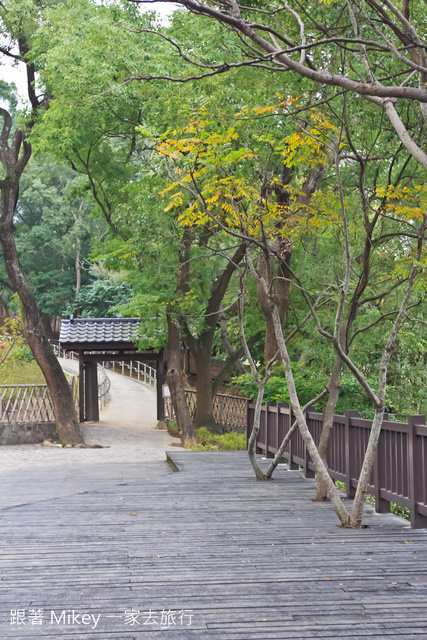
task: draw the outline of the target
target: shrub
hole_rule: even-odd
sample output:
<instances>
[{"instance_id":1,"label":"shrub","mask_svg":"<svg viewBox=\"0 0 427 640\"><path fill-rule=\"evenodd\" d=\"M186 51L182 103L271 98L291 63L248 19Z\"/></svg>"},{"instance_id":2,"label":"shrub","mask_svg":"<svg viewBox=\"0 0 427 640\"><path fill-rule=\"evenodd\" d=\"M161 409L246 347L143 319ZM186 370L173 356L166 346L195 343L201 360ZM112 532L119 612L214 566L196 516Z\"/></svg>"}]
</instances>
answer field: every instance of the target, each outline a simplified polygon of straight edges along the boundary
<instances>
[{"instance_id":1,"label":"shrub","mask_svg":"<svg viewBox=\"0 0 427 640\"><path fill-rule=\"evenodd\" d=\"M34 356L29 346L25 345L21 345L23 346L19 346L14 349L14 355L16 359L21 361L28 362L35 360Z\"/></svg>"},{"instance_id":2,"label":"shrub","mask_svg":"<svg viewBox=\"0 0 427 640\"><path fill-rule=\"evenodd\" d=\"M212 434L207 428L203 427L196 430L196 435L199 446L195 447L196 449L215 450L244 450L246 447L246 435L243 433L232 432L221 435Z\"/></svg>"},{"instance_id":3,"label":"shrub","mask_svg":"<svg viewBox=\"0 0 427 640\"><path fill-rule=\"evenodd\" d=\"M167 427L169 435L173 436L174 437L179 437L180 433L178 425L176 420L171 420L167 421Z\"/></svg>"}]
</instances>

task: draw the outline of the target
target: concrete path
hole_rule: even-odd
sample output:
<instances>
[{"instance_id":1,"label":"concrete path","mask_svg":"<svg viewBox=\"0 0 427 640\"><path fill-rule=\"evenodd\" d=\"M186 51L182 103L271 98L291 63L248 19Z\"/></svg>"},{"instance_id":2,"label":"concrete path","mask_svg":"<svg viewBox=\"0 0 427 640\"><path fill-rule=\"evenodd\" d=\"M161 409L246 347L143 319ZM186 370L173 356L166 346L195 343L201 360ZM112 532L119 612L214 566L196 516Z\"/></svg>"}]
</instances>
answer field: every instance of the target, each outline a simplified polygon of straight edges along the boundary
<instances>
[{"instance_id":1,"label":"concrete path","mask_svg":"<svg viewBox=\"0 0 427 640\"><path fill-rule=\"evenodd\" d=\"M108 371L111 387L105 408L101 413L102 420L97 423L85 424L81 427L87 444L101 444L110 447L99 449L70 449L43 447L39 444L6 446L0 447L0 506L9 506L36 500L44 500L97 487L105 487L147 476L162 475L171 472L165 462L165 450L178 445L180 440L169 436L168 432L156 430L156 393L154 389L114 372ZM66 373L78 372L78 362L60 359Z\"/></svg>"}]
</instances>

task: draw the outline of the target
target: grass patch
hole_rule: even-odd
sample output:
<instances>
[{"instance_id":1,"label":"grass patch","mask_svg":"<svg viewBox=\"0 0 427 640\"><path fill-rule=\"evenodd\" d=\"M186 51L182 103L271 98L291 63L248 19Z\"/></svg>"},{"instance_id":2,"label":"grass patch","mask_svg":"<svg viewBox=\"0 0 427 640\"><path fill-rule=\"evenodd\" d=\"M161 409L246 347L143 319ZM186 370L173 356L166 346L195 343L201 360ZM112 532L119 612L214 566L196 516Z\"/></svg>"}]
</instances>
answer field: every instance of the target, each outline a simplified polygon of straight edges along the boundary
<instances>
[{"instance_id":1,"label":"grass patch","mask_svg":"<svg viewBox=\"0 0 427 640\"><path fill-rule=\"evenodd\" d=\"M176 420L169 420L167 422L166 421L168 433L173 437L180 437L180 433L177 422Z\"/></svg>"},{"instance_id":2,"label":"grass patch","mask_svg":"<svg viewBox=\"0 0 427 640\"><path fill-rule=\"evenodd\" d=\"M242 433L231 432L220 435L212 434L206 427L202 427L196 430L197 445L189 447L193 450L246 450L246 435Z\"/></svg>"},{"instance_id":3,"label":"grass patch","mask_svg":"<svg viewBox=\"0 0 427 640\"><path fill-rule=\"evenodd\" d=\"M196 430L196 444L186 443L184 447L196 451L199 450L246 450L246 434L233 432L220 435L212 434L206 427L202 427ZM173 437L180 437L180 433L177 422L176 420L168 420L167 425L168 433Z\"/></svg>"},{"instance_id":4,"label":"grass patch","mask_svg":"<svg viewBox=\"0 0 427 640\"><path fill-rule=\"evenodd\" d=\"M41 371L37 363L34 359L28 347L19 346L13 349L6 359L0 367L0 385L33 384L45 384L45 380ZM9 350L4 348L0 350L0 362Z\"/></svg>"}]
</instances>

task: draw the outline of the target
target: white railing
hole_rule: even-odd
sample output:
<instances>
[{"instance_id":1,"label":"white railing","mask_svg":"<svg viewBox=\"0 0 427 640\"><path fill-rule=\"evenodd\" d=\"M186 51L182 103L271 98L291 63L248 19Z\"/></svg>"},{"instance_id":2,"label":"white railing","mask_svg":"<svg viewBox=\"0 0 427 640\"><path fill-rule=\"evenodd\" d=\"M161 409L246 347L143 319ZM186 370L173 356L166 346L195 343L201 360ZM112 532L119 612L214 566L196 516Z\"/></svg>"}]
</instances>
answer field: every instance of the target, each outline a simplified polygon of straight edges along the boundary
<instances>
[{"instance_id":1,"label":"white railing","mask_svg":"<svg viewBox=\"0 0 427 640\"><path fill-rule=\"evenodd\" d=\"M97 378L98 382L97 386L98 390L98 398L100 409L101 410L105 407L105 400L111 386L110 380L103 366L98 365L97 370Z\"/></svg>"},{"instance_id":2,"label":"white railing","mask_svg":"<svg viewBox=\"0 0 427 640\"><path fill-rule=\"evenodd\" d=\"M128 362L122 361L110 361L107 360L102 362L102 367L110 369L115 372L125 375L131 378L155 388L157 387L157 370L154 368L146 364L139 361L132 361ZM57 356L74 360L79 360L79 355L77 352L64 350L60 345L52 343L54 351Z\"/></svg>"},{"instance_id":3,"label":"white railing","mask_svg":"<svg viewBox=\"0 0 427 640\"><path fill-rule=\"evenodd\" d=\"M51 345L53 348L54 352L56 356L78 361L79 359L79 355L77 352L64 350L61 346L52 342L51 341Z\"/></svg>"},{"instance_id":4,"label":"white railing","mask_svg":"<svg viewBox=\"0 0 427 640\"><path fill-rule=\"evenodd\" d=\"M139 361L135 361L126 362L122 361L118 362L112 361L111 363L103 362L103 366L107 367L114 371L126 376L155 388L157 387L157 373L156 369L146 364Z\"/></svg>"}]
</instances>

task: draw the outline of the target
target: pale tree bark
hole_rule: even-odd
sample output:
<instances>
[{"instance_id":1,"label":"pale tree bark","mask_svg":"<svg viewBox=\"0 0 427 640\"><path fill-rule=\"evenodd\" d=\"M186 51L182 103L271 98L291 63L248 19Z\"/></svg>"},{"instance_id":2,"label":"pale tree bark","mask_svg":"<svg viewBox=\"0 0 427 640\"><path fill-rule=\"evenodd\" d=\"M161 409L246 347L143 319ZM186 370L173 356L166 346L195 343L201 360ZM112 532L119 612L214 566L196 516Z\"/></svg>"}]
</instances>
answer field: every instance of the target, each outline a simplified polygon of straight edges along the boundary
<instances>
[{"instance_id":1,"label":"pale tree bark","mask_svg":"<svg viewBox=\"0 0 427 640\"><path fill-rule=\"evenodd\" d=\"M406 289L400 309L388 338L383 354L380 365L377 394L379 401L375 408L375 412L368 443L358 482L351 515L351 525L356 528L362 525L363 506L375 458L384 415L387 377L388 367L399 331L404 321L417 274L419 270L419 262L423 248L425 238L427 217L425 215L419 231L415 259L408 278Z\"/></svg>"},{"instance_id":2,"label":"pale tree bark","mask_svg":"<svg viewBox=\"0 0 427 640\"><path fill-rule=\"evenodd\" d=\"M279 314L274 299L271 299L271 313L284 370L291 404L301 434L308 452L319 476L328 493L335 511L343 527L350 528L358 528L362 525L363 505L375 457L384 414L387 371L398 333L404 321L418 270L425 237L426 216L418 230L417 248L413 266L410 271L404 296L381 359L377 393L372 389L367 380L344 351L342 345L342 337L343 333L342 318L350 281L351 269L351 258L348 227L343 190L340 171L338 146L335 146L335 162L345 245L345 272L338 301L333 336L324 330L307 294L301 289L313 315L316 319L319 332L332 341L339 357L349 368L374 403L374 418L351 513L346 510L333 481L308 429L303 409L300 404L293 378L290 360L282 330ZM257 270L252 257L252 247L247 248L247 261L251 272L258 283L262 284L267 295L270 289L270 285ZM265 259L268 260L271 249L266 246L264 250Z\"/></svg>"},{"instance_id":3,"label":"pale tree bark","mask_svg":"<svg viewBox=\"0 0 427 640\"><path fill-rule=\"evenodd\" d=\"M167 316L168 330L168 338L166 352L166 378L170 391L175 414L182 442L195 442L195 437L193 424L188 407L183 382L183 374L181 352L181 339L179 323L168 314Z\"/></svg>"},{"instance_id":4,"label":"pale tree bark","mask_svg":"<svg viewBox=\"0 0 427 640\"><path fill-rule=\"evenodd\" d=\"M359 175L358 186L364 222L365 235L364 250L357 260L361 265L361 270L357 284L348 305L347 315L339 332L341 348L347 355L351 341L351 332L353 324L362 305L370 301L378 301L385 298L397 287L401 285L402 281L393 284L389 289L371 297L360 300L370 282L371 258L377 240L381 240L381 234L377 239L373 238L374 231L378 222L381 218L381 206L373 214L369 199L365 191L364 182L367 160L363 159L357 151L352 142L351 132L347 130L347 141L354 154L354 158L359 162ZM341 358L337 355L332 368L328 385L330 392L325 409L321 435L318 446L319 453L327 465L327 453L330 436L332 432L335 412L340 390L340 377L344 364ZM323 501L327 499L327 489L319 478L316 490L315 501ZM399 172L397 184L401 176ZM339 175L339 167L336 174Z\"/></svg>"},{"instance_id":5,"label":"pale tree bark","mask_svg":"<svg viewBox=\"0 0 427 640\"><path fill-rule=\"evenodd\" d=\"M246 274L240 271L240 279L241 289L238 301L238 309L239 331L246 359L248 360L251 372L258 386L257 396L255 406L252 430L248 443L248 455L256 476L259 481L269 479L262 470L256 457L255 445L260 428L261 412L266 384L270 376L271 367L276 358L277 354L275 353L266 365L264 375L262 379L259 373L251 354L246 338L243 319L244 313L244 304L246 289Z\"/></svg>"},{"instance_id":6,"label":"pale tree bark","mask_svg":"<svg viewBox=\"0 0 427 640\"><path fill-rule=\"evenodd\" d=\"M301 406L294 382L290 359L283 334L279 314L275 303L272 299L271 306L271 314L274 325L276 339L279 347L280 355L283 366L291 405L302 437L309 454L322 481L327 486L329 496L334 509L341 523L345 527L350 526L350 516L343 504L338 491L328 472L327 468L319 454L317 448L308 428L304 412ZM247 257L250 270L256 281L261 283L267 294L269 289L269 285L259 273L254 265L250 249L247 249Z\"/></svg>"},{"instance_id":7,"label":"pale tree bark","mask_svg":"<svg viewBox=\"0 0 427 640\"><path fill-rule=\"evenodd\" d=\"M286 448L291 437L298 427L298 423L295 419L288 432L284 438L272 460L265 474L267 478L271 478L272 475L277 466L281 461ZM306 414L306 412L310 410L314 410L316 402L320 401L325 395L329 393L328 386L325 389L302 408L303 413Z\"/></svg>"},{"instance_id":8,"label":"pale tree bark","mask_svg":"<svg viewBox=\"0 0 427 640\"><path fill-rule=\"evenodd\" d=\"M26 138L27 134L25 130L16 130L9 144L12 121L10 114L4 109L0 109L0 114L3 119L3 125L0 142L0 153L4 176L1 182L0 229L0 242L2 247L4 264L12 286L17 292L22 305L24 332L29 346L45 378L49 389L58 435L62 443L84 443L80 429L69 384L47 339L34 296L24 277L19 261L13 234L14 230L13 219L19 193L19 181L31 155L31 146Z\"/></svg>"}]
</instances>

